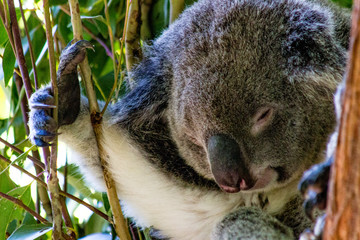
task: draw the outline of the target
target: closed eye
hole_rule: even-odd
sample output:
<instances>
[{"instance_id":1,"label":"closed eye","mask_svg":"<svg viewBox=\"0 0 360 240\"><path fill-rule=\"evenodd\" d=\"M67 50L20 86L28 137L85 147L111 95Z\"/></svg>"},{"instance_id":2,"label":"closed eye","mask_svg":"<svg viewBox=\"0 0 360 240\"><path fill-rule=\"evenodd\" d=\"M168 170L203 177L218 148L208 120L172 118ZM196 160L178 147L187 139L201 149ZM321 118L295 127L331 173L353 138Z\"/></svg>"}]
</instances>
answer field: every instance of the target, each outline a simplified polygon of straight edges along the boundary
<instances>
[{"instance_id":1,"label":"closed eye","mask_svg":"<svg viewBox=\"0 0 360 240\"><path fill-rule=\"evenodd\" d=\"M272 121L274 117L275 110L274 107L270 106L265 106L267 107L262 107L258 109L258 110L252 119L251 124L252 122L251 130L251 134L255 136L257 135L269 126Z\"/></svg>"}]
</instances>

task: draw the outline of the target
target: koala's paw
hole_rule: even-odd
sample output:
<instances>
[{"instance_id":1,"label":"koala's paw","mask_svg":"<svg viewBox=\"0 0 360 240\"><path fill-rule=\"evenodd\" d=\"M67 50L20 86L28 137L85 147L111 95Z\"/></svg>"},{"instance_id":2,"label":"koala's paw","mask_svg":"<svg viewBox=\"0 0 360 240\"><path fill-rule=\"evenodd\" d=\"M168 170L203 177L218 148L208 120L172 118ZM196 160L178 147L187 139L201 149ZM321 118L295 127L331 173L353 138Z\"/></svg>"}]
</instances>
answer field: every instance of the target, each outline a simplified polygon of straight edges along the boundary
<instances>
[{"instance_id":1,"label":"koala's paw","mask_svg":"<svg viewBox=\"0 0 360 240\"><path fill-rule=\"evenodd\" d=\"M30 134L30 140L35 144L40 147L49 146L51 141L53 141L56 135L57 125L55 121L52 116L52 111L55 107L54 105L55 101L51 93L51 87L46 87L35 92L31 97L29 102L30 108L29 124Z\"/></svg>"},{"instance_id":2,"label":"koala's paw","mask_svg":"<svg viewBox=\"0 0 360 240\"><path fill-rule=\"evenodd\" d=\"M325 224L326 216L325 214L317 218L315 225L313 230L308 229L301 234L299 240L321 240L322 238L323 231Z\"/></svg>"},{"instance_id":3,"label":"koala's paw","mask_svg":"<svg viewBox=\"0 0 360 240\"><path fill-rule=\"evenodd\" d=\"M253 239L262 240L294 240L293 232L290 228L286 226L277 219L271 216L264 212L260 209L251 207L252 208L244 208L240 209L235 212L231 213L224 218L216 227L212 235L212 239L221 240L249 240Z\"/></svg>"},{"instance_id":4,"label":"koala's paw","mask_svg":"<svg viewBox=\"0 0 360 240\"><path fill-rule=\"evenodd\" d=\"M304 204L303 206L306 214L310 219L314 220L313 215L313 210L316 208L323 210L326 208L327 194L328 184L330 172L330 168L333 161L332 158L324 162L319 164L315 165L305 172L301 180L299 185L299 189L304 197Z\"/></svg>"}]
</instances>

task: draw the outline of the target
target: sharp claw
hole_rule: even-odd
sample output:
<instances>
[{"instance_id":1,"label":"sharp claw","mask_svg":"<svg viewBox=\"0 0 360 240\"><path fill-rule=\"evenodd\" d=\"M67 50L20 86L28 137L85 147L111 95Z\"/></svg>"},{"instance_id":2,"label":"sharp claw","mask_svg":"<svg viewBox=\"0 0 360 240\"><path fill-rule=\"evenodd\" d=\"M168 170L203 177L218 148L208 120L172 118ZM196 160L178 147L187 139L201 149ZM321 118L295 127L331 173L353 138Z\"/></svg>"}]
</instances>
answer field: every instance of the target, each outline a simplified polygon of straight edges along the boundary
<instances>
[{"instance_id":1,"label":"sharp claw","mask_svg":"<svg viewBox=\"0 0 360 240\"><path fill-rule=\"evenodd\" d=\"M315 208L317 200L317 193L315 191L309 190L308 190L306 194L306 198L303 204L303 207L305 211L305 213L313 222L313 209Z\"/></svg>"},{"instance_id":2,"label":"sharp claw","mask_svg":"<svg viewBox=\"0 0 360 240\"><path fill-rule=\"evenodd\" d=\"M31 108L40 109L52 109L57 108L55 107L57 106L53 105L38 103L32 103L31 106Z\"/></svg>"},{"instance_id":3,"label":"sharp claw","mask_svg":"<svg viewBox=\"0 0 360 240\"><path fill-rule=\"evenodd\" d=\"M74 43L72 42L75 40L73 40L69 42L69 43L63 51L62 55L65 54L67 55L68 54L71 52L74 52L85 49L92 49L94 52L94 45L92 45L89 41L85 40L80 40Z\"/></svg>"},{"instance_id":4,"label":"sharp claw","mask_svg":"<svg viewBox=\"0 0 360 240\"><path fill-rule=\"evenodd\" d=\"M77 42L74 44L77 48L78 47L86 49L90 49L94 51L95 51L94 49L94 45L92 45L89 41L83 40L81 40Z\"/></svg>"},{"instance_id":5,"label":"sharp claw","mask_svg":"<svg viewBox=\"0 0 360 240\"><path fill-rule=\"evenodd\" d=\"M58 135L59 134L53 133L52 133L48 131L41 129L43 130L37 130L36 132L36 136L45 137L54 137Z\"/></svg>"},{"instance_id":6,"label":"sharp claw","mask_svg":"<svg viewBox=\"0 0 360 240\"><path fill-rule=\"evenodd\" d=\"M34 141L35 145L37 145L39 147L45 147L50 146L52 145L44 141L39 138L36 138L35 136Z\"/></svg>"}]
</instances>

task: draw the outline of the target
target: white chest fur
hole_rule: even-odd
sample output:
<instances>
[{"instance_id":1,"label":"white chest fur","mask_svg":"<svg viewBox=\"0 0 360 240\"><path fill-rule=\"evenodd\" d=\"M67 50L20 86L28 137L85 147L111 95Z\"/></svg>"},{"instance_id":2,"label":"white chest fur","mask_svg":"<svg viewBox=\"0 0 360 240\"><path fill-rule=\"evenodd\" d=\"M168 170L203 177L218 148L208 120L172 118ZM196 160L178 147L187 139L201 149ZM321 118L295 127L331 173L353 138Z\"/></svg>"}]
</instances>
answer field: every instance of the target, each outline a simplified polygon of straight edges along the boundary
<instances>
[{"instance_id":1,"label":"white chest fur","mask_svg":"<svg viewBox=\"0 0 360 240\"><path fill-rule=\"evenodd\" d=\"M244 192L235 194L231 194L215 191L206 191L195 187L181 186L173 182L147 161L134 146L129 143L129 139L117 129L111 127L104 130L104 146L108 156L109 166L117 185L119 196L123 203L125 214L135 219L138 224L142 226L152 226L157 229L161 229L163 233L175 239L210 239L211 233L217 223L221 221L227 214L234 211L241 206L256 206L260 204L259 201L258 192ZM282 192L281 189L265 194L270 203L265 211L270 213L274 213L280 210L281 206L295 193L288 190Z\"/></svg>"}]
</instances>

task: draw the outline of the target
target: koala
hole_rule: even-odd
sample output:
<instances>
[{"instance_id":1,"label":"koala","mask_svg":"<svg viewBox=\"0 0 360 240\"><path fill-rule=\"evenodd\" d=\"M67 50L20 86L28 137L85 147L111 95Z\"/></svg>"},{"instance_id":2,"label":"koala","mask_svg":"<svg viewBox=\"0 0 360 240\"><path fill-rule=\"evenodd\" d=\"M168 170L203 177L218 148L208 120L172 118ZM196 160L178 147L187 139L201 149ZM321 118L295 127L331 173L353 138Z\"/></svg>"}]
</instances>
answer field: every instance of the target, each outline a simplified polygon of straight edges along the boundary
<instances>
[{"instance_id":1,"label":"koala","mask_svg":"<svg viewBox=\"0 0 360 240\"><path fill-rule=\"evenodd\" d=\"M282 0L200 0L184 11L176 21L145 49L144 59L131 71L131 76L136 82L135 86L126 96L109 106L103 117L101 142L108 168L113 176L125 215L132 218L138 226L153 228L158 238L190 240L202 239L294 239L312 223L301 208L302 201L297 186L303 172L323 159L328 137L335 127L335 117L332 96L343 75L347 55L350 21L348 13L326 1ZM52 118L53 95L50 86L36 91L30 99L30 140L41 147L51 143L58 128L60 141L64 141L73 152L72 160L78 164L88 182L102 192L105 188L97 144L90 121L90 112L87 99L81 96L77 75L77 64L82 61L90 44L83 40L65 48L61 56L57 75L59 91L58 124Z\"/></svg>"}]
</instances>

